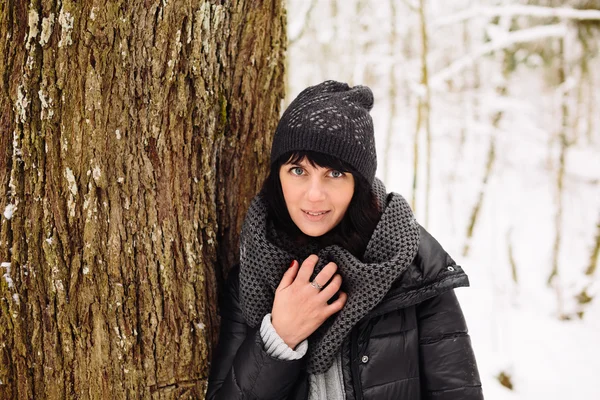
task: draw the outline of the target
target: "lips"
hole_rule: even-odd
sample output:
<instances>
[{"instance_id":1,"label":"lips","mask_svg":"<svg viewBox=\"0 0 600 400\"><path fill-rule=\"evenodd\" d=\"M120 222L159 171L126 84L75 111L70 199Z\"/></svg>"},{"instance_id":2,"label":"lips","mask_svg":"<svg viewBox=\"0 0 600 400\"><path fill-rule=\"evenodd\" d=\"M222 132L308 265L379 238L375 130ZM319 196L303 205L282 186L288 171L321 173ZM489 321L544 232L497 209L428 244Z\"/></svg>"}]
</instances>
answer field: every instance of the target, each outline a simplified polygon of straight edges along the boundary
<instances>
[{"instance_id":1,"label":"lips","mask_svg":"<svg viewBox=\"0 0 600 400\"><path fill-rule=\"evenodd\" d=\"M331 210L324 211L322 210L314 210L312 211L302 210L303 215L306 221L317 223L322 221L326 219Z\"/></svg>"},{"instance_id":2,"label":"lips","mask_svg":"<svg viewBox=\"0 0 600 400\"><path fill-rule=\"evenodd\" d=\"M305 214L313 216L318 216L323 215L329 212L329 210L325 211L314 211L302 210Z\"/></svg>"}]
</instances>

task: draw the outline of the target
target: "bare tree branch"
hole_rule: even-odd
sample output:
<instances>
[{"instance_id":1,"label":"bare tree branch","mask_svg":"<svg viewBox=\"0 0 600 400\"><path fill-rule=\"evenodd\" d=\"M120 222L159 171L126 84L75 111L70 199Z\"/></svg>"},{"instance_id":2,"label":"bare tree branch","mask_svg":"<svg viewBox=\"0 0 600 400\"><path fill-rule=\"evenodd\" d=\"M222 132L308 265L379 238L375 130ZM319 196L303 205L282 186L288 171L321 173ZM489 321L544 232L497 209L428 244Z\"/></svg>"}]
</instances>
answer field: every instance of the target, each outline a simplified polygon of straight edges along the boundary
<instances>
[{"instance_id":1,"label":"bare tree branch","mask_svg":"<svg viewBox=\"0 0 600 400\"><path fill-rule=\"evenodd\" d=\"M403 4L410 9L410 11L417 13L419 10L419 5L418 5L414 3L410 0L401 0Z\"/></svg>"},{"instance_id":2,"label":"bare tree branch","mask_svg":"<svg viewBox=\"0 0 600 400\"><path fill-rule=\"evenodd\" d=\"M474 7L433 21L432 28L437 28L454 24L466 20L479 17L514 16L547 17L556 17L564 19L585 20L600 20L600 10L581 10L564 7L549 7L526 5L512 5L514 6L492 7Z\"/></svg>"},{"instance_id":3,"label":"bare tree branch","mask_svg":"<svg viewBox=\"0 0 600 400\"><path fill-rule=\"evenodd\" d=\"M295 37L289 39L288 43L288 47L290 47L294 45L304 34L307 28L308 28L309 22L311 18L312 13L317 3L317 0L312 0L312 1L306 13L303 24L301 30L297 33Z\"/></svg>"},{"instance_id":4,"label":"bare tree branch","mask_svg":"<svg viewBox=\"0 0 600 400\"><path fill-rule=\"evenodd\" d=\"M451 64L437 73L431 78L430 85L432 89L439 89L442 83L452 77L457 73L468 67L481 57L492 52L506 48L518 43L528 42L553 37L564 37L567 31L567 26L564 24L555 24L524 29L508 34L500 40L495 40L488 43L471 53L455 61Z\"/></svg>"}]
</instances>

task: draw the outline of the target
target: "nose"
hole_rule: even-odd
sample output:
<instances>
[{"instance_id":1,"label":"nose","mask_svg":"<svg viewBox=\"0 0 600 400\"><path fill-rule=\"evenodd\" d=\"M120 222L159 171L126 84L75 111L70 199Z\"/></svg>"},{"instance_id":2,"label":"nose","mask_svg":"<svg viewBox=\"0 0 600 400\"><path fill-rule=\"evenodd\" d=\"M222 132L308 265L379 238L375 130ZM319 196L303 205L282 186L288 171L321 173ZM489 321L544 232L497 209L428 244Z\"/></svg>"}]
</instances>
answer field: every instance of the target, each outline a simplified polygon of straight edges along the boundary
<instances>
[{"instance_id":1,"label":"nose","mask_svg":"<svg viewBox=\"0 0 600 400\"><path fill-rule=\"evenodd\" d=\"M308 201L313 202L319 202L325 200L326 196L326 191L324 186L322 182L318 179L314 179L310 181L310 186L308 187L307 196Z\"/></svg>"}]
</instances>

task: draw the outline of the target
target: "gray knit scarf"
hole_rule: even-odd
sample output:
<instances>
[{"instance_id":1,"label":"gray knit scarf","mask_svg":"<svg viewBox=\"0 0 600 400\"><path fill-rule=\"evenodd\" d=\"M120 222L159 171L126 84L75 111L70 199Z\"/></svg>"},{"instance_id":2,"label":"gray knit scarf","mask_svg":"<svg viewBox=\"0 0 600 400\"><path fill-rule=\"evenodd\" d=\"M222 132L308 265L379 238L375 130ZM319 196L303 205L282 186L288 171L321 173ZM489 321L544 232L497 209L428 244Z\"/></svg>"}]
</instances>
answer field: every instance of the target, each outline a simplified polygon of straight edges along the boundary
<instances>
[{"instance_id":1,"label":"gray knit scarf","mask_svg":"<svg viewBox=\"0 0 600 400\"><path fill-rule=\"evenodd\" d=\"M342 290L348 294L348 299L343 309L323 323L308 339L309 343L307 369L308 373L324 373L329 369L343 341L354 325L381 301L393 283L408 267L416 255L419 243L419 227L407 202L401 195L394 193L387 195L383 183L375 178L373 189L383 209L382 215L367 245L362 262L341 246L333 245L320 249L310 245L300 248L290 242L282 232L275 231L267 216L267 204L260 193L252 201L244 222L240 239L240 299L242 311L250 327L258 327L265 315L272 310L275 291L284 273L294 258L300 263L312 253L317 254L319 259L312 280L329 261L335 262L343 281Z\"/></svg>"}]
</instances>

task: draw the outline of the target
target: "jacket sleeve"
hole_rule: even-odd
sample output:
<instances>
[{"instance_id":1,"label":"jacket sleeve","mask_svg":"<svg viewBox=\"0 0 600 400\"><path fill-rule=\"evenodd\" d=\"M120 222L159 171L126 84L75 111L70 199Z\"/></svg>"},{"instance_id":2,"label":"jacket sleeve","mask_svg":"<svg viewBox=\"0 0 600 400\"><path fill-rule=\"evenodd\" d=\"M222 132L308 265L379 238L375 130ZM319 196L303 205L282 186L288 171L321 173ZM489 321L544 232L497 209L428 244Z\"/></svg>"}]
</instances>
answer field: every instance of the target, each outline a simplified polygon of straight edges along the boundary
<instances>
[{"instance_id":1,"label":"jacket sleeve","mask_svg":"<svg viewBox=\"0 0 600 400\"><path fill-rule=\"evenodd\" d=\"M423 398L430 400L478 400L483 399L480 378L465 319L454 290L450 290L425 301L417 306L417 316L419 328L420 362L420 370L422 386Z\"/></svg>"},{"instance_id":2,"label":"jacket sleeve","mask_svg":"<svg viewBox=\"0 0 600 400\"><path fill-rule=\"evenodd\" d=\"M210 400L261 399L285 399L296 382L300 374L304 361L303 359L291 360L284 360L269 355L266 351L259 329L252 329L246 323L241 310L239 300L239 267L234 267L231 271L221 301L221 325L218 344L211 362L206 399Z\"/></svg>"}]
</instances>

